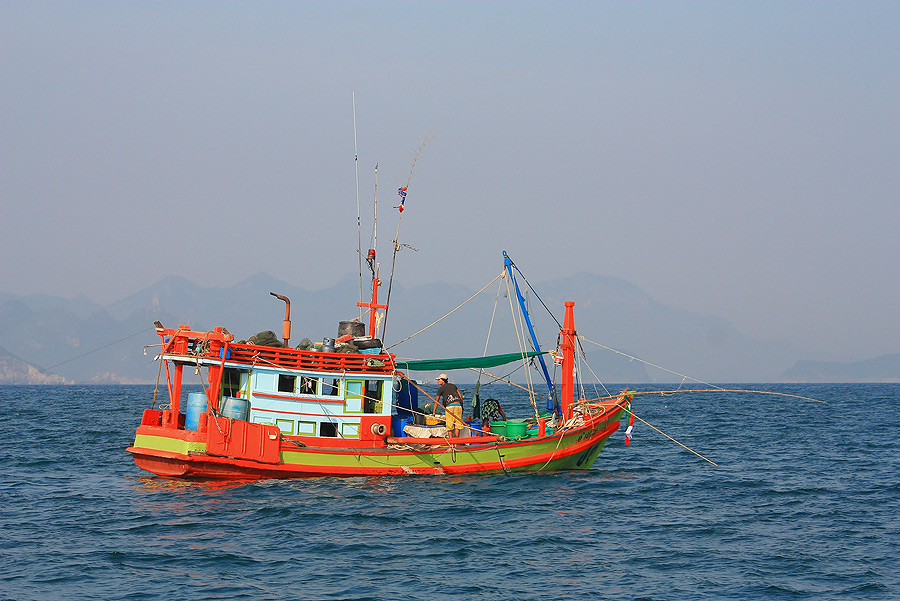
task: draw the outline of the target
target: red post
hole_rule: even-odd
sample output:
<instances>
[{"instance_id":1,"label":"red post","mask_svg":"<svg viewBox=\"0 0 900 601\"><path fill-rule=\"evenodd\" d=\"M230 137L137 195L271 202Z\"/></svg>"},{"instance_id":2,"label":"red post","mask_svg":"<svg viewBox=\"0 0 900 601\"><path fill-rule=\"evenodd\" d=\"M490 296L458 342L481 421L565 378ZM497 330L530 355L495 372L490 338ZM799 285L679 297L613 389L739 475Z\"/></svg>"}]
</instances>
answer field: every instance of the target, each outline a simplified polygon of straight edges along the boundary
<instances>
[{"instance_id":1,"label":"red post","mask_svg":"<svg viewBox=\"0 0 900 601\"><path fill-rule=\"evenodd\" d=\"M576 333L574 326L574 301L566 301L563 327L560 333L560 348L563 357L561 379L560 409L564 419L570 419L574 400L574 380L575 362L574 358L576 345L575 339Z\"/></svg>"},{"instance_id":2,"label":"red post","mask_svg":"<svg viewBox=\"0 0 900 601\"><path fill-rule=\"evenodd\" d=\"M369 322L369 337L374 339L376 336L376 322L377 308L386 309L388 305L382 305L378 304L378 287L380 284L380 280L377 271L373 280L372 297L369 303L358 302L356 306L363 307L367 307L370 309Z\"/></svg>"},{"instance_id":3,"label":"red post","mask_svg":"<svg viewBox=\"0 0 900 601\"><path fill-rule=\"evenodd\" d=\"M170 397L169 419L166 425L171 428L177 429L179 424L180 400L183 371L183 364L175 363L175 370ZM173 353L178 354L183 354L187 353L189 344L189 339L182 333L190 328L182 323L173 335L174 339L171 348Z\"/></svg>"}]
</instances>

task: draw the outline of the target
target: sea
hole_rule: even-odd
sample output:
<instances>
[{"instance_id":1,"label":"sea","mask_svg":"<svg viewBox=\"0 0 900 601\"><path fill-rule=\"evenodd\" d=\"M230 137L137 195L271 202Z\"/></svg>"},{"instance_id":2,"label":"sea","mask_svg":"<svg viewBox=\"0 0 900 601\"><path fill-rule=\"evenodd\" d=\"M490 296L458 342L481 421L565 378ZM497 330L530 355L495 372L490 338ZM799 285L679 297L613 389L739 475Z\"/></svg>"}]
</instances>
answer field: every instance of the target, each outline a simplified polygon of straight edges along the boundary
<instances>
[{"instance_id":1,"label":"sea","mask_svg":"<svg viewBox=\"0 0 900 601\"><path fill-rule=\"evenodd\" d=\"M778 393L774 396L730 391L636 396L634 436L626 447L623 429L614 434L591 470L548 473L334 478L220 482L165 479L140 471L127 452L142 412L152 401L154 386L0 386L0 565L0 598L18 601L65 599L137 600L492 599L502 600L557 599L699 600L708 599L900 599L900 384L724 385ZM528 411L528 399L513 392L503 403L508 413ZM665 387L635 386L639 392Z\"/></svg>"}]
</instances>

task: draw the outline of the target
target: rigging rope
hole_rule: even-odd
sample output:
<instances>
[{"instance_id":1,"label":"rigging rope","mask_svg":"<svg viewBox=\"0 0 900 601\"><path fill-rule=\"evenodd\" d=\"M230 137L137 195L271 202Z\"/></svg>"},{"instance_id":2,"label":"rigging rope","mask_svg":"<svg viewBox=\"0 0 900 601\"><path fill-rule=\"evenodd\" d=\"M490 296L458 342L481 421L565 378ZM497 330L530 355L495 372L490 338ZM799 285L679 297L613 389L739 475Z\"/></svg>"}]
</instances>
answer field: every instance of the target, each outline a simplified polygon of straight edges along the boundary
<instances>
[{"instance_id":1,"label":"rigging rope","mask_svg":"<svg viewBox=\"0 0 900 601\"><path fill-rule=\"evenodd\" d=\"M629 359L638 361L644 364L681 377L687 379L715 388L721 388L712 384L686 375L639 358L588 339L584 336L579 336L578 338L585 341L620 355Z\"/></svg>"},{"instance_id":2,"label":"rigging rope","mask_svg":"<svg viewBox=\"0 0 900 601\"><path fill-rule=\"evenodd\" d=\"M530 370L527 369L527 361L526 356L527 352L524 346L524 325L521 323L523 318L520 312L517 320L510 287L510 281L507 277L507 295L509 299L511 312L515 328L519 350L523 358L523 365L526 369L525 373L526 381L528 385L529 399L534 410L534 415L537 417L539 413L534 398L534 393Z\"/></svg>"},{"instance_id":3,"label":"rigging rope","mask_svg":"<svg viewBox=\"0 0 900 601\"><path fill-rule=\"evenodd\" d=\"M629 391L629 394L636 396L653 395L662 395L682 393L723 392L757 394L775 396L782 396L815 402L826 405L829 403L818 399L787 393L749 389L729 389L718 387L714 387L709 389L682 389L658 391L645 391L641 392L633 391ZM608 397L602 397L594 399L590 399L589 402L593 402L616 398L613 396Z\"/></svg>"},{"instance_id":4,"label":"rigging rope","mask_svg":"<svg viewBox=\"0 0 900 601\"><path fill-rule=\"evenodd\" d=\"M383 349L386 351L399 345L422 333L428 329L435 325L461 308L480 294L489 286L502 276L504 272L502 272L468 299L458 306L437 320L422 329L390 346Z\"/></svg>"},{"instance_id":5,"label":"rigging rope","mask_svg":"<svg viewBox=\"0 0 900 601\"><path fill-rule=\"evenodd\" d=\"M122 338L102 346L95 348L80 355L71 358L41 370L37 370L37 373L41 374L45 374L51 370L99 351L129 339L147 332L156 328L147 328L137 332L126 336ZM23 380L27 380L30 376L27 375L5 383L8 384L15 384Z\"/></svg>"},{"instance_id":6,"label":"rigging rope","mask_svg":"<svg viewBox=\"0 0 900 601\"><path fill-rule=\"evenodd\" d=\"M630 413L637 419L652 429L661 434L670 440L704 460L718 467L716 463L697 452L654 426L645 420L638 416L631 409Z\"/></svg>"}]
</instances>

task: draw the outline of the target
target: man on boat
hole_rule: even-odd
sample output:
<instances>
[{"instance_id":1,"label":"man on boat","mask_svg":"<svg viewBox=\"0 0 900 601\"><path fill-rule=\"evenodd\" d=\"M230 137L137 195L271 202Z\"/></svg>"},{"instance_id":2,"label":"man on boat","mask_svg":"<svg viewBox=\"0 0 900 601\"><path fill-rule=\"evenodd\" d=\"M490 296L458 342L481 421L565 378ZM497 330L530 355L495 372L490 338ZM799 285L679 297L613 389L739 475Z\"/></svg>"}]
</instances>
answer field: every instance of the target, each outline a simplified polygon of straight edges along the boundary
<instances>
[{"instance_id":1,"label":"man on boat","mask_svg":"<svg viewBox=\"0 0 900 601\"><path fill-rule=\"evenodd\" d=\"M448 375L442 373L435 380L440 384L435 399L438 404L444 406L446 412L445 421L445 426L450 438L460 437L460 430L463 426L462 419L463 410L462 399L462 395L456 385L449 383Z\"/></svg>"},{"instance_id":2,"label":"man on boat","mask_svg":"<svg viewBox=\"0 0 900 601\"><path fill-rule=\"evenodd\" d=\"M500 421L500 419L507 420L506 416L498 400L493 398L489 398L484 403L481 410L481 419L484 424L488 424L492 422Z\"/></svg>"}]
</instances>

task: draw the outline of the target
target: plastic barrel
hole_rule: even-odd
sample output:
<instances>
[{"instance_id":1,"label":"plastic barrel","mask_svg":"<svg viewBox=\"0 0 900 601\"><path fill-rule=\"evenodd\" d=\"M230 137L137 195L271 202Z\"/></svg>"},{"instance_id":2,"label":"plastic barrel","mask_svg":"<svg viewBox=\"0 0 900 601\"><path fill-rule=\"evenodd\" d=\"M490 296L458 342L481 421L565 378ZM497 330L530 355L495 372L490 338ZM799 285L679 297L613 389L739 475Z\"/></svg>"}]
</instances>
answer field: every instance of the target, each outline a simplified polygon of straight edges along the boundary
<instances>
[{"instance_id":1,"label":"plastic barrel","mask_svg":"<svg viewBox=\"0 0 900 601\"><path fill-rule=\"evenodd\" d=\"M393 437L405 437L408 435L404 433L405 426L414 424L414 418L410 417L400 417L394 416L392 419L392 423L391 432Z\"/></svg>"},{"instance_id":2,"label":"plastic barrel","mask_svg":"<svg viewBox=\"0 0 900 601\"><path fill-rule=\"evenodd\" d=\"M249 412L250 408L249 401L246 399L231 397L223 397L222 408L219 414L225 417L245 421L249 420Z\"/></svg>"},{"instance_id":3,"label":"plastic barrel","mask_svg":"<svg viewBox=\"0 0 900 601\"><path fill-rule=\"evenodd\" d=\"M471 420L468 424L471 430L471 436L483 436L482 428L482 424L481 420Z\"/></svg>"},{"instance_id":4,"label":"plastic barrel","mask_svg":"<svg viewBox=\"0 0 900 601\"><path fill-rule=\"evenodd\" d=\"M185 425L185 429L196 431L198 428L200 415L207 412L207 395L203 392L192 392L188 394L187 401Z\"/></svg>"}]
</instances>

